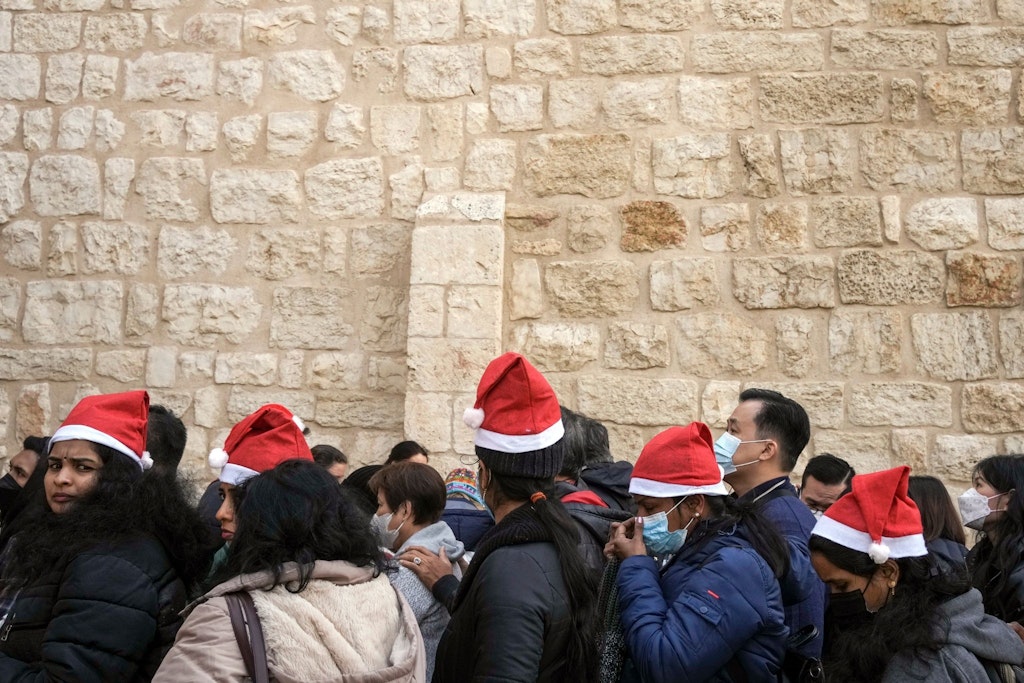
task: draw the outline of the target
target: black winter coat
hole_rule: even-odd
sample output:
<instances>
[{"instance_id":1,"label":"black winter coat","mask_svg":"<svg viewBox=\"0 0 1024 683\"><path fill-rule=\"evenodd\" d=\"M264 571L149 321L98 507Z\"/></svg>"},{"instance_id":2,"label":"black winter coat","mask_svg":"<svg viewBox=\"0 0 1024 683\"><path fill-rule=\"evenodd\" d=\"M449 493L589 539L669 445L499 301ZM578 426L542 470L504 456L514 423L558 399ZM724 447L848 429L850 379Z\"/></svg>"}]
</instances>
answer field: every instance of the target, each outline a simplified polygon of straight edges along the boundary
<instances>
[{"instance_id":1,"label":"black winter coat","mask_svg":"<svg viewBox=\"0 0 1024 683\"><path fill-rule=\"evenodd\" d=\"M56 681L94 683L150 681L171 645L182 622L179 613L186 604L186 592L161 544L153 538L143 537L94 548L77 554L64 567L56 567L20 591L0 632L0 682L17 683Z\"/></svg>"}]
</instances>

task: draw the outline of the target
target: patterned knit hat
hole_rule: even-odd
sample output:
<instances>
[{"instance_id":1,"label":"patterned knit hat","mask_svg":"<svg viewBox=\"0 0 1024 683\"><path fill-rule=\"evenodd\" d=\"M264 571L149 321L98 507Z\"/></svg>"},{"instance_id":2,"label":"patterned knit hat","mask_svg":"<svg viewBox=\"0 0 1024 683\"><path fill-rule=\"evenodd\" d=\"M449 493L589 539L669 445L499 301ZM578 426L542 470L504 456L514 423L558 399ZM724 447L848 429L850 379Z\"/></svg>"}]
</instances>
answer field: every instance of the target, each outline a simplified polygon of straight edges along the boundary
<instances>
[{"instance_id":1,"label":"patterned knit hat","mask_svg":"<svg viewBox=\"0 0 1024 683\"><path fill-rule=\"evenodd\" d=\"M450 498L461 495L467 498L472 502L482 507L484 504L479 492L476 475L471 469L459 467L450 471L445 480L446 497Z\"/></svg>"},{"instance_id":2,"label":"patterned knit hat","mask_svg":"<svg viewBox=\"0 0 1024 683\"><path fill-rule=\"evenodd\" d=\"M693 422L684 427L677 426L664 430L645 445L633 469L629 487L629 493L660 498L669 498L699 494L723 496L728 495L728 491L722 481L722 470L718 465L715 458L711 433L707 425L700 422Z\"/></svg>"},{"instance_id":3,"label":"patterned knit hat","mask_svg":"<svg viewBox=\"0 0 1024 683\"><path fill-rule=\"evenodd\" d=\"M260 408L234 426L226 439L223 449L217 448L212 450L209 457L209 466L220 470L219 481L237 486L248 479L274 467L286 460L295 459L314 460L303 433L304 426L300 419L283 406L276 404L268 404Z\"/></svg>"},{"instance_id":4,"label":"patterned knit hat","mask_svg":"<svg viewBox=\"0 0 1024 683\"><path fill-rule=\"evenodd\" d=\"M502 355L488 365L479 383L474 407L465 410L464 422L475 430L474 444L482 448L481 457L489 468L500 474L539 478L555 476L561 468L564 453L561 448L550 448L561 441L564 431L559 403L552 388L543 375L520 354L510 352Z\"/></svg>"},{"instance_id":5,"label":"patterned knit hat","mask_svg":"<svg viewBox=\"0 0 1024 683\"><path fill-rule=\"evenodd\" d=\"M48 446L48 452L54 443L79 439L107 446L128 457L144 470L151 468L153 462L146 448L149 404L148 393L140 390L122 393L90 396L82 399L70 412L62 424L50 439Z\"/></svg>"},{"instance_id":6,"label":"patterned knit hat","mask_svg":"<svg viewBox=\"0 0 1024 683\"><path fill-rule=\"evenodd\" d=\"M882 564L889 558L921 557L927 554L920 512L908 493L910 467L901 466L892 469L854 476L851 483L852 490L829 507L812 531L812 535L821 536L847 548L868 554L876 564Z\"/></svg>"}]
</instances>

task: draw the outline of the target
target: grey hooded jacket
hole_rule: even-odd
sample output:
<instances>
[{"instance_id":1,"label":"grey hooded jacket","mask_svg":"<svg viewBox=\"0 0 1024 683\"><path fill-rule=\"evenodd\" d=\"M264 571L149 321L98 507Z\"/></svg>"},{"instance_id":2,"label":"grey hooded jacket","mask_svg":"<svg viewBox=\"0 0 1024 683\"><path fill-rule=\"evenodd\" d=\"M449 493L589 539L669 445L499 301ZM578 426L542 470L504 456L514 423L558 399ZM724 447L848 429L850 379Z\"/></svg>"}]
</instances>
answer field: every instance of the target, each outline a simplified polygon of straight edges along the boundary
<instances>
[{"instance_id":1,"label":"grey hooded jacket","mask_svg":"<svg viewBox=\"0 0 1024 683\"><path fill-rule=\"evenodd\" d=\"M887 666L882 683L902 683L915 680L936 683L954 682L961 683L977 683L989 680L983 665L977 658L1020 665L1024 664L1024 643L1003 621L984 613L981 595L975 588L949 600L940 606L935 628L939 629L940 640L943 644L938 651L918 657L908 652L898 654Z\"/></svg>"}]
</instances>

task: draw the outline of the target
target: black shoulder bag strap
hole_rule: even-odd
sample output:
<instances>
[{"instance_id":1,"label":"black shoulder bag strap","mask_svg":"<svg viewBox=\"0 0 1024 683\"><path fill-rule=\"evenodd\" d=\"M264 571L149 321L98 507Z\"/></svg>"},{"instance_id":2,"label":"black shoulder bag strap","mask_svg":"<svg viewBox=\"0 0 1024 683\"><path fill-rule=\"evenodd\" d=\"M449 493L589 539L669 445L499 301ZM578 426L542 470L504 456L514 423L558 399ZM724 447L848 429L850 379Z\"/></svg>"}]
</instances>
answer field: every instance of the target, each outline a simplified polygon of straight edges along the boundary
<instances>
[{"instance_id":1,"label":"black shoulder bag strap","mask_svg":"<svg viewBox=\"0 0 1024 683\"><path fill-rule=\"evenodd\" d=\"M255 683L269 683L269 672L264 639L260 621L251 596L247 591L236 591L225 595L235 637L249 678Z\"/></svg>"}]
</instances>

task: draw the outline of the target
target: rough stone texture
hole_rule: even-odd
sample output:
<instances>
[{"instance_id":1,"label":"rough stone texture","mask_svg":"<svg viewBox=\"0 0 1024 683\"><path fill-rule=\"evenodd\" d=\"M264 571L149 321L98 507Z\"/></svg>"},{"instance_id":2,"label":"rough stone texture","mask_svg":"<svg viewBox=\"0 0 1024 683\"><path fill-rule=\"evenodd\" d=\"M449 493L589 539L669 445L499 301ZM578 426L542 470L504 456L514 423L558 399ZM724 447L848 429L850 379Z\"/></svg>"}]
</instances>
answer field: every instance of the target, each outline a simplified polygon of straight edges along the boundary
<instances>
[{"instance_id":1,"label":"rough stone texture","mask_svg":"<svg viewBox=\"0 0 1024 683\"><path fill-rule=\"evenodd\" d=\"M911 122L917 120L919 113L919 100L918 85L915 80L904 78L893 78L890 84L891 95L890 108L890 117L893 123Z\"/></svg>"},{"instance_id":2,"label":"rough stone texture","mask_svg":"<svg viewBox=\"0 0 1024 683\"><path fill-rule=\"evenodd\" d=\"M988 19L987 3L982 0L959 0L952 2L948 0L917 0L909 3L904 0L879 0L873 4L875 18L885 24L896 25L923 23L935 23L956 24L969 23Z\"/></svg>"},{"instance_id":3,"label":"rough stone texture","mask_svg":"<svg viewBox=\"0 0 1024 683\"><path fill-rule=\"evenodd\" d=\"M539 135L528 142L524 155L525 182L528 189L537 196L549 196L555 194L581 194L587 197L606 198L620 195L626 190L629 178L628 171L630 166L629 137L623 134L605 135Z\"/></svg>"},{"instance_id":4,"label":"rough stone texture","mask_svg":"<svg viewBox=\"0 0 1024 683\"><path fill-rule=\"evenodd\" d=\"M367 288L359 328L359 338L362 348L384 352L402 352L407 335L405 321L407 318L407 294L403 288L384 286L372 286Z\"/></svg>"},{"instance_id":5,"label":"rough stone texture","mask_svg":"<svg viewBox=\"0 0 1024 683\"><path fill-rule=\"evenodd\" d=\"M1006 370L1006 377L1011 378L1024 378L1024 313L1006 312L999 319L999 333L1001 357Z\"/></svg>"},{"instance_id":6,"label":"rough stone texture","mask_svg":"<svg viewBox=\"0 0 1024 683\"><path fill-rule=\"evenodd\" d=\"M555 128L585 128L594 124L598 117L604 84L595 79L569 79L562 81L552 81L549 86L548 100L549 104L549 117Z\"/></svg>"},{"instance_id":7,"label":"rough stone texture","mask_svg":"<svg viewBox=\"0 0 1024 683\"><path fill-rule=\"evenodd\" d=\"M301 156L309 150L315 142L317 137L317 117L315 112L270 112L267 118L267 150L271 157L281 158Z\"/></svg>"},{"instance_id":8,"label":"rough stone texture","mask_svg":"<svg viewBox=\"0 0 1024 683\"><path fill-rule=\"evenodd\" d=\"M662 311L675 311L688 309L698 306L712 306L719 303L718 279L714 260L709 258L688 258L669 261L656 261L651 264L650 273L650 295L652 309Z\"/></svg>"},{"instance_id":9,"label":"rough stone texture","mask_svg":"<svg viewBox=\"0 0 1024 683\"><path fill-rule=\"evenodd\" d=\"M214 230L206 226L195 228L180 228L173 226L164 226L159 232L157 264L161 278L172 279L187 277L203 271L216 275L224 273L238 246L236 241L226 230Z\"/></svg>"},{"instance_id":10,"label":"rough stone texture","mask_svg":"<svg viewBox=\"0 0 1024 683\"><path fill-rule=\"evenodd\" d=\"M979 26L951 28L947 35L949 50L948 60L950 64L969 66L1003 66L1008 67L1019 66L1024 59L1024 29L1018 26L1008 27L984 27Z\"/></svg>"},{"instance_id":11,"label":"rough stone texture","mask_svg":"<svg viewBox=\"0 0 1024 683\"><path fill-rule=\"evenodd\" d=\"M122 334L121 318L124 290L122 283L117 281L33 281L26 285L25 309L22 324L22 334L26 342L46 344L76 343L115 344L120 343Z\"/></svg>"},{"instance_id":12,"label":"rough stone texture","mask_svg":"<svg viewBox=\"0 0 1024 683\"><path fill-rule=\"evenodd\" d=\"M29 169L29 160L27 155L19 153L6 153L0 152L0 223L5 223L20 211L24 204L25 198L23 188L24 182Z\"/></svg>"},{"instance_id":13,"label":"rough stone texture","mask_svg":"<svg viewBox=\"0 0 1024 683\"><path fill-rule=\"evenodd\" d=\"M698 413L698 385L694 381L674 379L649 380L619 377L605 377L581 376L578 382L578 407L581 412L592 418L613 423L662 427L690 423Z\"/></svg>"},{"instance_id":14,"label":"rough stone texture","mask_svg":"<svg viewBox=\"0 0 1024 683\"><path fill-rule=\"evenodd\" d=\"M943 192L953 190L957 184L956 137L954 133L885 128L865 131L860 138L860 170L865 180L873 190L893 189L902 191Z\"/></svg>"},{"instance_id":15,"label":"rough stone texture","mask_svg":"<svg viewBox=\"0 0 1024 683\"><path fill-rule=\"evenodd\" d=\"M22 101L35 99L38 95L41 83L40 59L32 55L18 54L0 54L0 99Z\"/></svg>"},{"instance_id":16,"label":"rough stone texture","mask_svg":"<svg viewBox=\"0 0 1024 683\"><path fill-rule=\"evenodd\" d=\"M38 380L64 382L87 380L92 369L92 351L87 348L60 348L24 350L0 349L0 377L6 380L33 381Z\"/></svg>"},{"instance_id":17,"label":"rough stone texture","mask_svg":"<svg viewBox=\"0 0 1024 683\"><path fill-rule=\"evenodd\" d=\"M291 92L301 98L313 102L326 102L336 98L341 94L345 86L345 72L342 66L337 60L333 51L327 50L298 50L275 53L270 59L267 72L269 83L274 87Z\"/></svg>"},{"instance_id":18,"label":"rough stone texture","mask_svg":"<svg viewBox=\"0 0 1024 683\"><path fill-rule=\"evenodd\" d=\"M702 0L620 0L619 4L620 20L621 24L630 28L641 31L673 31L691 28L699 18L703 8Z\"/></svg>"},{"instance_id":19,"label":"rough stone texture","mask_svg":"<svg viewBox=\"0 0 1024 683\"><path fill-rule=\"evenodd\" d=\"M290 171L268 171L251 169L214 170L210 180L210 208L213 219L219 223L244 223L265 224L275 222L297 222L302 199L297 173Z\"/></svg>"},{"instance_id":20,"label":"rough stone texture","mask_svg":"<svg viewBox=\"0 0 1024 683\"><path fill-rule=\"evenodd\" d=\"M493 138L475 141L467 154L464 181L467 188L479 191L510 190L516 174L516 142L512 140Z\"/></svg>"},{"instance_id":21,"label":"rough stone texture","mask_svg":"<svg viewBox=\"0 0 1024 683\"><path fill-rule=\"evenodd\" d=\"M813 430L839 428L843 425L844 415L843 384L839 382L754 382L744 388L756 387L777 391L801 404L808 413Z\"/></svg>"},{"instance_id":22,"label":"rough stone texture","mask_svg":"<svg viewBox=\"0 0 1024 683\"><path fill-rule=\"evenodd\" d=\"M414 100L437 101L475 94L483 91L483 49L480 45L446 46L415 45L405 48L403 68L406 74L404 89L405 94Z\"/></svg>"},{"instance_id":23,"label":"rough stone texture","mask_svg":"<svg viewBox=\"0 0 1024 683\"><path fill-rule=\"evenodd\" d=\"M806 250L808 223L808 209L806 204L800 203L789 204L765 203L759 209L755 224L755 233L762 250L769 252L801 252Z\"/></svg>"},{"instance_id":24,"label":"rough stone texture","mask_svg":"<svg viewBox=\"0 0 1024 683\"><path fill-rule=\"evenodd\" d=\"M841 247L882 246L882 226L878 200L873 197L837 197L824 199L811 204L810 221L812 227L814 244L818 248Z\"/></svg>"},{"instance_id":25,"label":"rough stone texture","mask_svg":"<svg viewBox=\"0 0 1024 683\"><path fill-rule=\"evenodd\" d=\"M979 231L977 208L975 199L963 198L936 198L923 200L911 206L907 213L905 223L905 233L915 243L924 249L933 251L959 249L970 245L978 241Z\"/></svg>"},{"instance_id":26,"label":"rough stone texture","mask_svg":"<svg viewBox=\"0 0 1024 683\"><path fill-rule=\"evenodd\" d=\"M543 86L528 84L524 85L495 85L490 92L490 108L498 125L498 131L503 132L537 130L542 128L544 116L543 97Z\"/></svg>"},{"instance_id":27,"label":"rough stone texture","mask_svg":"<svg viewBox=\"0 0 1024 683\"><path fill-rule=\"evenodd\" d=\"M495 36L526 36L532 32L535 20L536 0L466 0L462 3L465 35L472 38L483 38Z\"/></svg>"},{"instance_id":28,"label":"rough stone texture","mask_svg":"<svg viewBox=\"0 0 1024 683\"><path fill-rule=\"evenodd\" d=\"M797 195L846 192L853 186L852 172L853 160L850 136L843 131L823 129L779 131L783 177L791 194Z\"/></svg>"},{"instance_id":29,"label":"rough stone texture","mask_svg":"<svg viewBox=\"0 0 1024 683\"><path fill-rule=\"evenodd\" d=\"M724 27L738 29L778 29L783 27L784 0L712 0L711 4L712 14L717 24Z\"/></svg>"},{"instance_id":30,"label":"rough stone texture","mask_svg":"<svg viewBox=\"0 0 1024 683\"><path fill-rule=\"evenodd\" d=\"M225 98L236 99L251 105L262 90L263 82L263 73L261 61L253 56L245 59L221 61L218 65L218 69L216 89L217 94Z\"/></svg>"},{"instance_id":31,"label":"rough stone texture","mask_svg":"<svg viewBox=\"0 0 1024 683\"><path fill-rule=\"evenodd\" d=\"M19 311L21 307L21 284L13 278L0 278L0 341L11 342L14 338L17 327Z\"/></svg>"},{"instance_id":32,"label":"rough stone texture","mask_svg":"<svg viewBox=\"0 0 1024 683\"><path fill-rule=\"evenodd\" d=\"M517 74L523 78L530 79L536 79L548 77L566 77L572 73L573 55L570 40L557 38L555 39L535 39L519 41L515 45L514 58L514 64Z\"/></svg>"},{"instance_id":33,"label":"rough stone texture","mask_svg":"<svg viewBox=\"0 0 1024 683\"><path fill-rule=\"evenodd\" d=\"M701 207L700 226L703 247L706 251L721 252L741 251L747 248L750 242L750 220L749 205L744 204L724 204Z\"/></svg>"},{"instance_id":34,"label":"rough stone texture","mask_svg":"<svg viewBox=\"0 0 1024 683\"><path fill-rule=\"evenodd\" d=\"M952 425L952 389L945 385L910 382L876 382L850 385L848 405L849 421L854 424L864 426L927 426L948 427Z\"/></svg>"},{"instance_id":35,"label":"rough stone texture","mask_svg":"<svg viewBox=\"0 0 1024 683\"><path fill-rule=\"evenodd\" d=\"M925 30L883 29L876 30L836 29L831 32L831 60L834 65L848 68L873 69L884 63L888 67L901 67L920 68L934 65L938 60L939 37L935 34Z\"/></svg>"},{"instance_id":36,"label":"rough stone texture","mask_svg":"<svg viewBox=\"0 0 1024 683\"><path fill-rule=\"evenodd\" d=\"M294 229L260 229L252 235L245 267L251 272L267 280L279 280L288 278L299 272L314 272L319 265L320 259L320 247L318 235L315 231Z\"/></svg>"},{"instance_id":37,"label":"rough stone texture","mask_svg":"<svg viewBox=\"0 0 1024 683\"><path fill-rule=\"evenodd\" d=\"M836 454L849 462L857 472L872 472L892 468L897 462L890 457L890 440L887 434L881 433L821 430L813 432L813 454L829 453Z\"/></svg>"},{"instance_id":38,"label":"rough stone texture","mask_svg":"<svg viewBox=\"0 0 1024 683\"><path fill-rule=\"evenodd\" d=\"M765 367L769 356L769 339L765 331L745 318L725 313L702 313L692 315L678 316L677 321L679 336L676 349L679 366L700 377L712 378L733 375L746 376Z\"/></svg>"},{"instance_id":39,"label":"rough stone texture","mask_svg":"<svg viewBox=\"0 0 1024 683\"><path fill-rule=\"evenodd\" d=\"M815 357L814 350L814 340L812 336L814 332L814 323L811 318L799 315L782 315L776 321L776 355L778 364L783 373L788 377L801 378L807 376L813 367Z\"/></svg>"},{"instance_id":40,"label":"rough stone texture","mask_svg":"<svg viewBox=\"0 0 1024 683\"><path fill-rule=\"evenodd\" d=\"M691 134L673 138L653 140L652 161L655 190L660 194L667 194L690 198L712 198L724 196L734 188L734 171L730 153L730 143L728 134Z\"/></svg>"},{"instance_id":41,"label":"rough stone texture","mask_svg":"<svg viewBox=\"0 0 1024 683\"><path fill-rule=\"evenodd\" d=\"M310 211L318 217L329 219L364 217L371 218L379 216L384 208L383 170L381 160L375 157L359 159L338 159L320 164L307 170L304 176L304 183Z\"/></svg>"},{"instance_id":42,"label":"rough stone texture","mask_svg":"<svg viewBox=\"0 0 1024 683\"><path fill-rule=\"evenodd\" d=\"M339 288L281 287L274 290L270 328L270 346L279 348L334 349L345 348L346 343L353 333L353 327L337 314L343 309L346 291Z\"/></svg>"},{"instance_id":43,"label":"rough stone texture","mask_svg":"<svg viewBox=\"0 0 1024 683\"><path fill-rule=\"evenodd\" d=\"M620 243L622 250L627 252L652 251L670 247L685 248L688 227L685 219L674 205L668 202L636 201L623 206L620 211L623 227L622 237Z\"/></svg>"},{"instance_id":44,"label":"rough stone texture","mask_svg":"<svg viewBox=\"0 0 1024 683\"><path fill-rule=\"evenodd\" d=\"M947 306L1011 307L1020 305L1022 301L1022 272L1020 259L1015 256L989 255L967 252L947 252L946 259L947 276L946 297Z\"/></svg>"},{"instance_id":45,"label":"rough stone texture","mask_svg":"<svg viewBox=\"0 0 1024 683\"><path fill-rule=\"evenodd\" d=\"M738 396L741 391L741 386L739 382L710 380L706 383L701 398L703 421L712 428L723 429L727 426L727 419L738 404Z\"/></svg>"},{"instance_id":46,"label":"rough stone texture","mask_svg":"<svg viewBox=\"0 0 1024 683\"><path fill-rule=\"evenodd\" d=\"M623 81L608 88L602 100L602 110L606 126L616 130L633 130L637 128L666 122L671 114L673 98L673 83L666 79L650 79L643 81Z\"/></svg>"},{"instance_id":47,"label":"rough stone texture","mask_svg":"<svg viewBox=\"0 0 1024 683\"><path fill-rule=\"evenodd\" d=\"M555 32L564 34L579 35L597 33L608 29L614 26L616 22L616 4L614 0L546 0L544 4L546 9L549 27Z\"/></svg>"},{"instance_id":48,"label":"rough stone texture","mask_svg":"<svg viewBox=\"0 0 1024 683\"><path fill-rule=\"evenodd\" d=\"M201 206L195 202L193 198L206 196L206 174L202 159L164 157L153 157L142 162L136 182L136 192L142 196L148 218L187 222L193 222L199 219Z\"/></svg>"},{"instance_id":49,"label":"rough stone texture","mask_svg":"<svg viewBox=\"0 0 1024 683\"><path fill-rule=\"evenodd\" d=\"M517 259L513 264L511 284L511 296L509 302L509 309L510 319L515 320L527 318L539 318L543 312L543 296L539 264L536 259Z\"/></svg>"},{"instance_id":50,"label":"rough stone texture","mask_svg":"<svg viewBox=\"0 0 1024 683\"><path fill-rule=\"evenodd\" d=\"M98 214L100 210L100 191L99 168L94 160L84 157L72 155L50 155L38 158L32 166L29 176L29 188L30 198L35 206L36 213L43 216L59 216L89 214ZM8 164L13 159L7 157Z\"/></svg>"},{"instance_id":51,"label":"rough stone texture","mask_svg":"<svg viewBox=\"0 0 1024 683\"><path fill-rule=\"evenodd\" d=\"M497 348L494 340L453 339L448 341L431 339L410 338L408 347L409 387L414 390L450 392L473 392L486 366L496 355Z\"/></svg>"},{"instance_id":52,"label":"rough stone texture","mask_svg":"<svg viewBox=\"0 0 1024 683\"><path fill-rule=\"evenodd\" d=\"M801 308L831 308L836 305L835 286L835 268L832 258L825 256L780 256L774 257L736 259L733 264L733 289L735 298L748 309Z\"/></svg>"},{"instance_id":53,"label":"rough stone texture","mask_svg":"<svg viewBox=\"0 0 1024 683\"><path fill-rule=\"evenodd\" d=\"M184 285L167 285L164 289L162 318L167 324L167 333L173 339L183 344L197 346L210 345L221 339L236 344L247 338L259 323L263 308L257 301L252 290L246 287L229 287L217 285Z\"/></svg>"},{"instance_id":54,"label":"rough stone texture","mask_svg":"<svg viewBox=\"0 0 1024 683\"><path fill-rule=\"evenodd\" d=\"M147 53L134 60L126 60L124 94L125 99L150 102L165 97L177 101L190 101L199 100L212 94L214 89L214 60L212 54L168 53Z\"/></svg>"},{"instance_id":55,"label":"rough stone texture","mask_svg":"<svg viewBox=\"0 0 1024 683\"><path fill-rule=\"evenodd\" d=\"M813 71L821 68L824 60L824 44L821 36L809 33L783 33L772 31L759 32L725 32L694 35L692 47L692 57L695 69L699 72L726 73L768 71Z\"/></svg>"},{"instance_id":56,"label":"rough stone texture","mask_svg":"<svg viewBox=\"0 0 1024 683\"><path fill-rule=\"evenodd\" d=\"M861 123L880 121L883 113L882 82L878 74L868 73L854 74L804 74L766 75L761 77L759 103L762 118L766 121L797 123L821 123L838 124Z\"/></svg>"},{"instance_id":57,"label":"rough stone texture","mask_svg":"<svg viewBox=\"0 0 1024 683\"><path fill-rule=\"evenodd\" d=\"M936 438L929 462L930 470L937 476L954 481L971 481L974 465L981 457L998 452L995 438L978 436L940 434Z\"/></svg>"},{"instance_id":58,"label":"rough stone texture","mask_svg":"<svg viewBox=\"0 0 1024 683\"><path fill-rule=\"evenodd\" d=\"M497 286L500 282L503 267L502 254L503 234L497 227L460 225L456 226L422 226L413 231L412 284L429 284L446 285L453 284Z\"/></svg>"},{"instance_id":59,"label":"rough stone texture","mask_svg":"<svg viewBox=\"0 0 1024 683\"><path fill-rule=\"evenodd\" d=\"M985 199L985 209L988 231L988 243L992 248L1000 250L1024 250L1024 199L1017 198L995 199Z\"/></svg>"},{"instance_id":60,"label":"rough stone texture","mask_svg":"<svg viewBox=\"0 0 1024 683\"><path fill-rule=\"evenodd\" d=\"M712 128L743 129L752 127L753 92L750 79L722 79L691 76L683 76L678 80L679 122L701 130Z\"/></svg>"},{"instance_id":61,"label":"rough stone texture","mask_svg":"<svg viewBox=\"0 0 1024 683\"><path fill-rule=\"evenodd\" d=\"M313 420L315 401L313 394L305 391L283 390L269 390L265 388L252 389L236 386L231 388L227 404L227 418L230 424L239 421L263 405L270 403L275 403L287 406L292 412L306 422Z\"/></svg>"},{"instance_id":62,"label":"rough stone texture","mask_svg":"<svg viewBox=\"0 0 1024 683\"><path fill-rule=\"evenodd\" d=\"M146 352L142 350L125 350L123 351L114 351L100 352L96 354L95 371L97 375L111 378L123 383L137 382L142 380L145 366Z\"/></svg>"},{"instance_id":63,"label":"rough stone texture","mask_svg":"<svg viewBox=\"0 0 1024 683\"><path fill-rule=\"evenodd\" d=\"M69 53L52 56L48 63L45 86L45 94L47 101L56 104L66 104L72 101L78 96L84 64L84 56L77 53Z\"/></svg>"},{"instance_id":64,"label":"rough stone texture","mask_svg":"<svg viewBox=\"0 0 1024 683\"><path fill-rule=\"evenodd\" d=\"M636 303L639 293L638 273L635 264L627 261L591 261L587 262L554 262L549 264L545 272L545 284L549 300L561 314L569 318L592 317L613 317L630 311Z\"/></svg>"},{"instance_id":65,"label":"rough stone texture","mask_svg":"<svg viewBox=\"0 0 1024 683\"><path fill-rule=\"evenodd\" d=\"M0 250L6 263L13 267L25 270L39 270L41 266L42 250L42 227L40 223L30 220L22 220L9 222L0 229Z\"/></svg>"},{"instance_id":66,"label":"rough stone texture","mask_svg":"<svg viewBox=\"0 0 1024 683\"><path fill-rule=\"evenodd\" d=\"M34 384L24 387L19 393L15 407L15 417L17 426L16 435L18 442L30 435L37 435L49 433L53 431L49 426L52 415L52 408L49 384Z\"/></svg>"},{"instance_id":67,"label":"rough stone texture","mask_svg":"<svg viewBox=\"0 0 1024 683\"><path fill-rule=\"evenodd\" d=\"M115 273L123 275L136 275L149 260L150 231L144 226L130 223L116 223L91 221L83 223L81 230L83 253L83 273Z\"/></svg>"},{"instance_id":68,"label":"rough stone texture","mask_svg":"<svg viewBox=\"0 0 1024 683\"><path fill-rule=\"evenodd\" d=\"M15 16L13 24L13 51L18 52L42 52L71 50L78 46L81 32L82 16L76 13L63 14L41 13L20 13Z\"/></svg>"},{"instance_id":69,"label":"rough stone texture","mask_svg":"<svg viewBox=\"0 0 1024 683\"><path fill-rule=\"evenodd\" d=\"M926 72L924 76L923 90L924 98L937 122L974 126L1005 123L1009 109L1011 92L1011 73L1007 68L983 72L966 73L958 71Z\"/></svg>"},{"instance_id":70,"label":"rough stone texture","mask_svg":"<svg viewBox=\"0 0 1024 683\"><path fill-rule=\"evenodd\" d=\"M830 315L828 337L830 366L832 371L848 377L859 373L879 375L897 372L901 367L902 317L898 311L863 311L837 310Z\"/></svg>"},{"instance_id":71,"label":"rough stone texture","mask_svg":"<svg viewBox=\"0 0 1024 683\"><path fill-rule=\"evenodd\" d=\"M619 369L645 369L659 367L668 367L670 362L670 351L668 329L662 325L628 322L623 323L612 323L608 328L607 339L604 346L604 367Z\"/></svg>"},{"instance_id":72,"label":"rough stone texture","mask_svg":"<svg viewBox=\"0 0 1024 683\"><path fill-rule=\"evenodd\" d=\"M765 198L776 196L779 192L780 181L775 143L769 134L755 134L739 137L738 142L739 150L744 166L744 192L756 197Z\"/></svg>"},{"instance_id":73,"label":"rough stone texture","mask_svg":"<svg viewBox=\"0 0 1024 683\"><path fill-rule=\"evenodd\" d=\"M449 336L462 338L493 339L498 337L502 328L501 303L501 293L499 289L492 287L471 286L467 287L454 286L449 291L447 297L447 327Z\"/></svg>"},{"instance_id":74,"label":"rough stone texture","mask_svg":"<svg viewBox=\"0 0 1024 683\"><path fill-rule=\"evenodd\" d=\"M966 190L982 194L1024 194L1024 128L1005 128L992 130L965 130L962 135L961 152L963 159L963 183Z\"/></svg>"},{"instance_id":75,"label":"rough stone texture","mask_svg":"<svg viewBox=\"0 0 1024 683\"><path fill-rule=\"evenodd\" d=\"M525 355L541 372L577 371L596 361L599 357L600 345L600 333L596 325L562 323L526 323L515 327L511 333L512 349Z\"/></svg>"},{"instance_id":76,"label":"rough stone texture","mask_svg":"<svg viewBox=\"0 0 1024 683\"><path fill-rule=\"evenodd\" d=\"M978 311L965 313L950 313L916 314L911 316L911 327L914 347L920 369L932 377L949 381L985 379L995 377L997 369L996 347L992 322L987 313Z\"/></svg>"},{"instance_id":77,"label":"rough stone texture","mask_svg":"<svg viewBox=\"0 0 1024 683\"><path fill-rule=\"evenodd\" d=\"M868 250L852 250L841 255L838 261L838 276L841 301L845 304L858 303L873 305L918 304L934 303L942 297L944 268L941 260L935 256L914 251L892 251L876 252Z\"/></svg>"},{"instance_id":78,"label":"rough stone texture","mask_svg":"<svg viewBox=\"0 0 1024 683\"><path fill-rule=\"evenodd\" d=\"M583 39L578 48L580 69L583 73L605 75L666 73L679 70L682 66L684 51L681 41L678 37L653 34L599 37Z\"/></svg>"},{"instance_id":79,"label":"rough stone texture","mask_svg":"<svg viewBox=\"0 0 1024 683\"><path fill-rule=\"evenodd\" d=\"M961 418L965 429L970 432L993 433L1018 432L1024 431L1024 384L1011 382L991 382L965 385L961 398Z\"/></svg>"},{"instance_id":80,"label":"rough stone texture","mask_svg":"<svg viewBox=\"0 0 1024 683\"><path fill-rule=\"evenodd\" d=\"M613 226L613 220L611 212L605 207L595 204L591 205L575 205L571 207L567 215L568 245L574 252L587 253L599 250L608 243Z\"/></svg>"}]
</instances>

